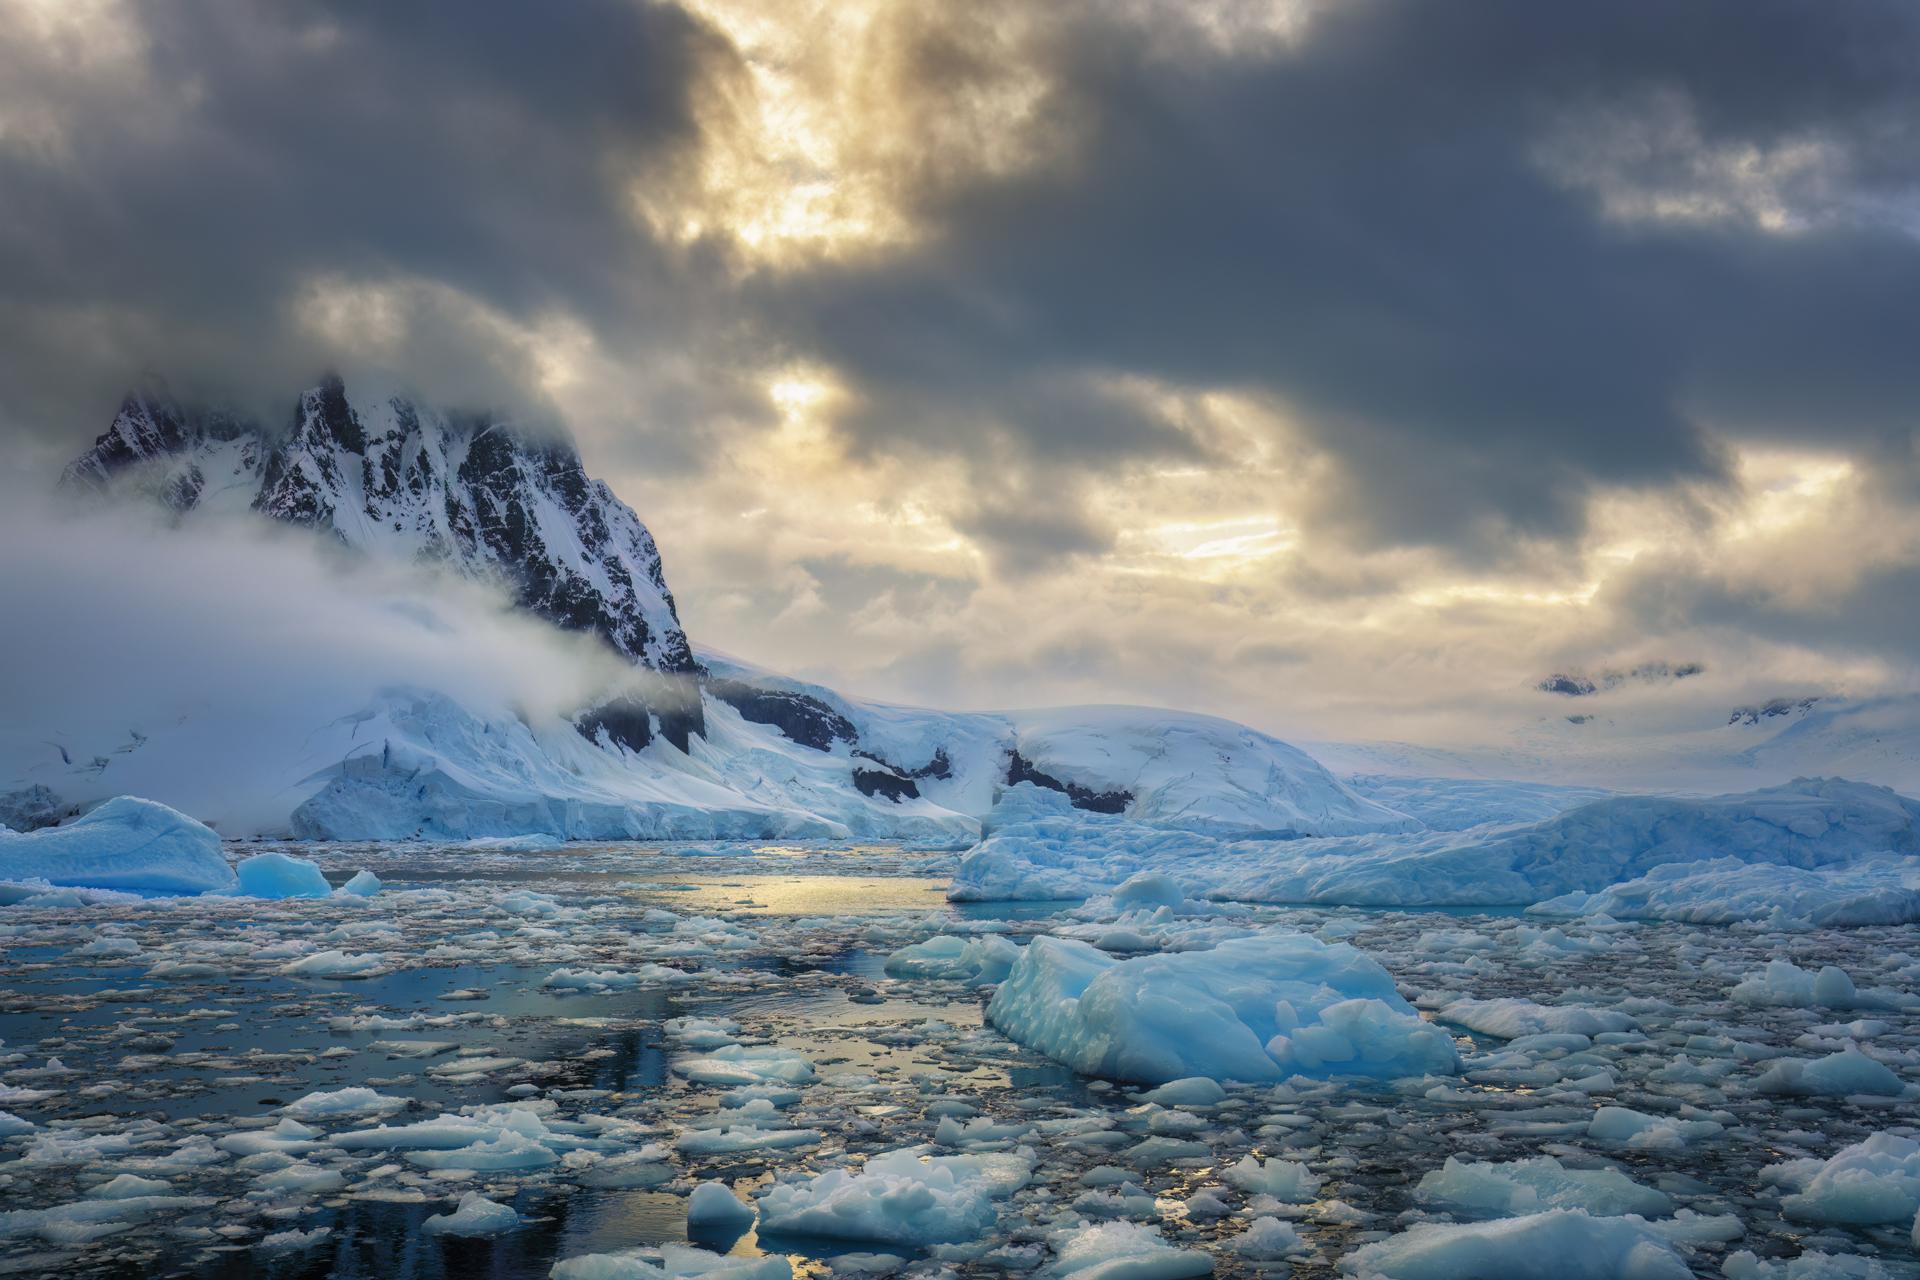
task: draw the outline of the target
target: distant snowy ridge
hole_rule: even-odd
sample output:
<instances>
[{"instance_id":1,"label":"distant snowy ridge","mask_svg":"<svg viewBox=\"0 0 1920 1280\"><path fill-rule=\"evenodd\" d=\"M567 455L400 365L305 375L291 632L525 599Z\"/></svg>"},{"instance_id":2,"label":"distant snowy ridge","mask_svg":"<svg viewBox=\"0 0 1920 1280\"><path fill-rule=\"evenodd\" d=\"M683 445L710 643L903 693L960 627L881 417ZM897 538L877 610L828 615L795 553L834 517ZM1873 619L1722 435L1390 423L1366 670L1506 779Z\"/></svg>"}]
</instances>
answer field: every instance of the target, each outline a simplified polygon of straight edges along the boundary
<instances>
[{"instance_id":1,"label":"distant snowy ridge","mask_svg":"<svg viewBox=\"0 0 1920 1280\"><path fill-rule=\"evenodd\" d=\"M749 719L724 699L706 695L706 731L683 750L662 740L635 751L604 736L589 739L568 723L531 724L509 714L483 715L429 692L396 690L365 716L334 726L328 751L342 761L321 771L289 819L295 834L326 839L457 838L535 833L575 839L672 838L898 838L970 844L1008 786L1010 762L1018 755L1032 773L1076 779L1105 796L1122 796L1134 820L1169 829L1253 836L1353 833L1413 827L1405 816L1354 793L1288 745L1223 720L1148 709L1096 708L1064 712L962 715L835 698L831 708L851 737L818 738L814 719L782 725ZM1066 790L1050 791L1077 822L1103 816L1076 808ZM873 786L875 776L897 780L898 787Z\"/></svg>"}]
</instances>

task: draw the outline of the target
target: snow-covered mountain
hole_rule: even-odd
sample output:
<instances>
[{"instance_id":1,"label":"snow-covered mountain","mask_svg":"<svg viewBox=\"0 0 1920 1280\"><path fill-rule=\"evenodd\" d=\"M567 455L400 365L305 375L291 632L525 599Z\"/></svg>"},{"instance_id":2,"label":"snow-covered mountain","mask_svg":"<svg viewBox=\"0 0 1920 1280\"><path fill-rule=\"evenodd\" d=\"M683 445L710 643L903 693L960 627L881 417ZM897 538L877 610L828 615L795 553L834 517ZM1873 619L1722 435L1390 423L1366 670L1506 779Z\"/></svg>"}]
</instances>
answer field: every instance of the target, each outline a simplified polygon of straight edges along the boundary
<instances>
[{"instance_id":1,"label":"snow-covered mountain","mask_svg":"<svg viewBox=\"0 0 1920 1280\"><path fill-rule=\"evenodd\" d=\"M129 396L109 429L64 472L63 487L116 501L154 499L209 537L226 538L225 525L192 525L207 515L250 513L313 532L367 560L438 566L458 577L499 584L521 611L564 632L596 637L622 659L544 709L488 680L455 688L433 671L355 671L358 681L318 680L312 657L255 663L252 679L300 692L265 711L259 698L203 697L175 681L98 690L90 717L51 701L46 723L0 723L0 805L9 813L66 815L113 794L147 795L238 834L291 834L334 839L459 838L532 834L577 838L903 838L962 843L981 833L1008 792L1044 796L1076 823L1114 822L1219 841L1363 838L1542 820L1653 770L1652 790L1735 790L1801 774L1837 771L1900 784L1920 760L1920 702L1865 706L1835 699L1649 741L1594 741L1592 727L1552 719L1523 750L1453 753L1381 744L1315 744L1313 754L1228 720L1155 709L1110 706L966 714L872 703L709 654L699 661L680 623L653 538L632 510L586 473L572 445L487 415L441 413L405 396L355 393L332 377L297 396L289 420L277 429L148 394ZM428 617L400 647L437 654L463 640ZM590 668L591 644L528 657L521 665ZM1535 785L1403 782L1378 775L1535 780ZM111 625L139 634L140 620L120 612ZM368 591L364 574L329 590ZM413 598L393 626L413 626Z\"/></svg>"},{"instance_id":2,"label":"snow-covered mountain","mask_svg":"<svg viewBox=\"0 0 1920 1280\"><path fill-rule=\"evenodd\" d=\"M387 679L373 696L340 694L310 666L265 660L269 684L302 691L267 710L229 696L196 700L169 682L160 714L139 713L150 692L92 699L104 706L89 718L50 703L61 723L0 725L0 796L32 796L21 812L64 811L118 793L145 795L217 824L222 831L340 839L451 838L536 834L576 838L906 838L961 843L973 838L1005 789L1024 784L1060 795L1068 808L1242 838L1288 838L1401 829L1409 820L1339 782L1303 751L1226 720L1135 707L968 714L869 703L718 657L698 662L681 626L654 541L634 513L584 470L572 446L485 416L443 414L404 396L355 394L333 377L299 395L289 422L276 431L228 414L187 410L160 395L129 396L109 430L66 470L62 487L119 502L157 500L205 539L231 536L208 516L262 516L307 530L370 560L432 565L503 586L520 609L566 632L595 635L636 668L623 677L599 676L565 705L536 705L502 687L440 684L415 666ZM406 600L391 624L404 651L458 644L423 601ZM374 591L370 575L353 574L321 590ZM574 664L565 654L537 653L527 662ZM328 618L338 609L303 598Z\"/></svg>"},{"instance_id":3,"label":"snow-covered mountain","mask_svg":"<svg viewBox=\"0 0 1920 1280\"><path fill-rule=\"evenodd\" d=\"M155 392L128 396L110 427L63 473L63 488L112 495L149 494L176 512L251 510L279 521L329 533L354 550L381 558L437 562L464 576L501 583L519 606L565 630L592 633L637 665L661 672L689 673L695 666L654 539L632 510L585 471L572 445L487 415L443 413L404 396L351 394L339 377L329 377L297 396L289 423L276 427L249 422L225 412L190 410Z\"/></svg>"}]
</instances>

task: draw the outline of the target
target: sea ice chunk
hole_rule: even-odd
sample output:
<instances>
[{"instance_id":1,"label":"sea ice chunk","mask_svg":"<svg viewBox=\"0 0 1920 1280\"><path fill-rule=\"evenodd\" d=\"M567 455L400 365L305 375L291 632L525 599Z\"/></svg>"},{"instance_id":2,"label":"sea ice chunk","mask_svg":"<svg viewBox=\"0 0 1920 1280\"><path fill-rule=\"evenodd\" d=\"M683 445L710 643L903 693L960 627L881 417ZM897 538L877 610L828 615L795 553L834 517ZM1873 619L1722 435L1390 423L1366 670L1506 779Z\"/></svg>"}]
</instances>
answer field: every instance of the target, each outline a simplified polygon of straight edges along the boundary
<instances>
[{"instance_id":1,"label":"sea ice chunk","mask_svg":"<svg viewBox=\"0 0 1920 1280\"><path fill-rule=\"evenodd\" d=\"M1554 1210L1484 1223L1420 1225L1346 1255L1341 1269L1359 1280L1472 1280L1496 1276L1504 1280L1690 1280L1691 1270L1668 1242L1640 1217L1595 1217L1577 1210Z\"/></svg>"},{"instance_id":2,"label":"sea ice chunk","mask_svg":"<svg viewBox=\"0 0 1920 1280\"><path fill-rule=\"evenodd\" d=\"M680 1059L673 1064L673 1071L696 1083L723 1086L736 1086L777 1083L794 1085L812 1083L815 1074L813 1066L803 1055L795 1051L772 1046L747 1046L734 1044L720 1047L702 1055Z\"/></svg>"},{"instance_id":3,"label":"sea ice chunk","mask_svg":"<svg viewBox=\"0 0 1920 1280\"><path fill-rule=\"evenodd\" d=\"M893 952L885 962L885 972L890 976L904 978L927 978L962 981L983 985L1002 982L1020 954L1020 949L1004 937L988 934L973 938L940 935Z\"/></svg>"},{"instance_id":4,"label":"sea ice chunk","mask_svg":"<svg viewBox=\"0 0 1920 1280\"><path fill-rule=\"evenodd\" d=\"M755 1212L753 1207L741 1201L727 1184L715 1180L697 1185L688 1200L687 1223L690 1232L703 1235L719 1235L742 1232L755 1221Z\"/></svg>"},{"instance_id":5,"label":"sea ice chunk","mask_svg":"<svg viewBox=\"0 0 1920 1280\"><path fill-rule=\"evenodd\" d=\"M1265 1082L1293 1075L1363 1075L1385 1078L1458 1070L1452 1037L1420 1019L1398 994L1391 977L1374 960L1347 944L1328 945L1304 934L1272 933L1228 940L1215 948L1117 960L1080 941L1041 937L1029 944L987 1008L990 1020L1011 1037L1085 1074L1157 1085L1192 1075Z\"/></svg>"},{"instance_id":6,"label":"sea ice chunk","mask_svg":"<svg viewBox=\"0 0 1920 1280\"><path fill-rule=\"evenodd\" d=\"M315 953L280 966L279 972L291 976L346 978L370 977L384 971L387 965L387 956L377 953L348 953L335 948Z\"/></svg>"},{"instance_id":7,"label":"sea ice chunk","mask_svg":"<svg viewBox=\"0 0 1920 1280\"><path fill-rule=\"evenodd\" d=\"M778 1254L762 1257L738 1257L712 1253L702 1249L669 1244L656 1251L640 1250L583 1255L555 1263L550 1273L551 1280L793 1280L789 1258Z\"/></svg>"},{"instance_id":8,"label":"sea ice chunk","mask_svg":"<svg viewBox=\"0 0 1920 1280\"><path fill-rule=\"evenodd\" d=\"M1911 1272L1894 1269L1869 1256L1831 1255L1818 1251L1810 1251L1792 1259L1777 1261L1762 1261L1752 1252L1743 1250L1731 1254L1723 1264L1722 1273L1729 1280L1907 1280Z\"/></svg>"},{"instance_id":9,"label":"sea ice chunk","mask_svg":"<svg viewBox=\"0 0 1920 1280\"><path fill-rule=\"evenodd\" d=\"M1212 1273L1212 1258L1204 1252L1181 1249L1167 1243L1155 1228L1131 1222L1118 1221L1063 1230L1050 1237L1055 1259L1041 1274L1049 1280L1185 1280Z\"/></svg>"},{"instance_id":10,"label":"sea ice chunk","mask_svg":"<svg viewBox=\"0 0 1920 1280\"><path fill-rule=\"evenodd\" d=\"M1246 1230L1228 1240L1229 1246L1242 1255L1257 1261L1273 1261L1306 1252L1309 1246L1292 1224L1271 1216L1263 1216L1254 1219Z\"/></svg>"},{"instance_id":11,"label":"sea ice chunk","mask_svg":"<svg viewBox=\"0 0 1920 1280\"><path fill-rule=\"evenodd\" d=\"M1639 1148L1678 1148L1693 1140L1715 1136L1723 1130L1721 1124L1710 1120L1690 1120L1650 1115L1620 1106L1602 1106L1588 1124L1588 1136L1603 1141L1620 1142Z\"/></svg>"},{"instance_id":12,"label":"sea ice chunk","mask_svg":"<svg viewBox=\"0 0 1920 1280\"><path fill-rule=\"evenodd\" d=\"M235 868L238 883L236 891L238 895L266 899L317 898L330 896L332 890L316 863L277 852L265 852L242 860Z\"/></svg>"},{"instance_id":13,"label":"sea ice chunk","mask_svg":"<svg viewBox=\"0 0 1920 1280\"><path fill-rule=\"evenodd\" d=\"M355 897L370 897L378 893L382 887L382 882L373 872L363 869L358 871L334 892L336 896Z\"/></svg>"},{"instance_id":14,"label":"sea ice chunk","mask_svg":"<svg viewBox=\"0 0 1920 1280\"><path fill-rule=\"evenodd\" d=\"M1508 1039L1541 1034L1576 1034L1590 1036L1633 1029L1638 1025L1630 1015L1612 1011L1599 1011L1570 1006L1544 1006L1522 999L1509 998L1487 1000L1465 999L1455 1001L1438 1010L1437 1017L1482 1033Z\"/></svg>"},{"instance_id":15,"label":"sea ice chunk","mask_svg":"<svg viewBox=\"0 0 1920 1280\"><path fill-rule=\"evenodd\" d=\"M1857 1095L1898 1096L1905 1090L1900 1078L1887 1066L1868 1056L1855 1044L1849 1043L1845 1049L1815 1060L1781 1059L1772 1063L1754 1085L1759 1092L1795 1096L1840 1096Z\"/></svg>"},{"instance_id":16,"label":"sea ice chunk","mask_svg":"<svg viewBox=\"0 0 1920 1280\"><path fill-rule=\"evenodd\" d=\"M0 833L0 879L43 880L57 885L162 893L189 894L230 890L238 881L221 852L220 839L210 828L166 806L131 796L118 796L66 825L25 833Z\"/></svg>"},{"instance_id":17,"label":"sea ice chunk","mask_svg":"<svg viewBox=\"0 0 1920 1280\"><path fill-rule=\"evenodd\" d=\"M993 1201L1024 1186L1032 1166L1023 1156L1003 1154L927 1156L914 1149L902 1149L871 1157L859 1174L836 1168L800 1183L772 1185L759 1200L761 1231L921 1245L968 1240L985 1231L997 1217Z\"/></svg>"},{"instance_id":18,"label":"sea ice chunk","mask_svg":"<svg viewBox=\"0 0 1920 1280\"><path fill-rule=\"evenodd\" d=\"M382 1094L365 1086L352 1086L337 1090L312 1092L283 1107L282 1113L303 1120L339 1116L355 1117L385 1114L405 1109L409 1103L406 1099Z\"/></svg>"},{"instance_id":19,"label":"sea ice chunk","mask_svg":"<svg viewBox=\"0 0 1920 1280\"><path fill-rule=\"evenodd\" d=\"M1782 1183L1796 1189L1781 1202L1784 1214L1802 1220L1856 1224L1869 1224L1910 1221L1920 1212L1920 1141L1882 1132L1847 1147L1826 1161L1804 1160L1771 1166L1763 1172L1763 1180Z\"/></svg>"},{"instance_id":20,"label":"sea ice chunk","mask_svg":"<svg viewBox=\"0 0 1920 1280\"><path fill-rule=\"evenodd\" d=\"M1303 1164L1278 1158L1269 1158L1263 1162L1250 1154L1224 1171L1223 1176L1228 1182L1246 1192L1270 1196L1283 1203L1303 1203L1313 1199L1322 1180Z\"/></svg>"},{"instance_id":21,"label":"sea ice chunk","mask_svg":"<svg viewBox=\"0 0 1920 1280\"><path fill-rule=\"evenodd\" d=\"M421 1225L421 1230L430 1235L441 1234L468 1237L492 1235L511 1230L520 1224L519 1214L510 1206L493 1201L476 1192L466 1192L461 1197L455 1210L451 1213L429 1217Z\"/></svg>"},{"instance_id":22,"label":"sea ice chunk","mask_svg":"<svg viewBox=\"0 0 1920 1280\"><path fill-rule=\"evenodd\" d=\"M1672 1212L1673 1202L1665 1193L1639 1184L1616 1169L1585 1170L1567 1167L1550 1155L1503 1163L1468 1162L1450 1156L1442 1169L1424 1175L1415 1192L1420 1199L1479 1214L1515 1217L1552 1208L1579 1208L1597 1216L1660 1216Z\"/></svg>"}]
</instances>

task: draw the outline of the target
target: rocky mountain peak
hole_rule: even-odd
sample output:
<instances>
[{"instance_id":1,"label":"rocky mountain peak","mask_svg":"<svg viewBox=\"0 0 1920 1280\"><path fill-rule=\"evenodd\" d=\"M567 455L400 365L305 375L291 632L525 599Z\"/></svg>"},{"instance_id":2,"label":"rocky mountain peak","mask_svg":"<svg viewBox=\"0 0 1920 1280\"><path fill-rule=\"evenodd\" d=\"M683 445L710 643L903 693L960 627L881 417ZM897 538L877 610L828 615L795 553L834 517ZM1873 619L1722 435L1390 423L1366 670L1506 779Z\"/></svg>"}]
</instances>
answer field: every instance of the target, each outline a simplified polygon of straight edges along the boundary
<instances>
[{"instance_id":1,"label":"rocky mountain peak","mask_svg":"<svg viewBox=\"0 0 1920 1280\"><path fill-rule=\"evenodd\" d=\"M651 533L606 485L589 477L571 443L492 415L446 413L403 396L358 396L335 374L298 394L290 420L278 429L180 405L156 390L129 395L110 426L63 474L63 488L105 495L138 494L158 499L183 516L204 510L253 511L282 522L325 532L356 551L383 558L439 563L465 576L501 583L520 607L566 630L593 633L638 666L669 673L691 673L697 669Z\"/></svg>"}]
</instances>

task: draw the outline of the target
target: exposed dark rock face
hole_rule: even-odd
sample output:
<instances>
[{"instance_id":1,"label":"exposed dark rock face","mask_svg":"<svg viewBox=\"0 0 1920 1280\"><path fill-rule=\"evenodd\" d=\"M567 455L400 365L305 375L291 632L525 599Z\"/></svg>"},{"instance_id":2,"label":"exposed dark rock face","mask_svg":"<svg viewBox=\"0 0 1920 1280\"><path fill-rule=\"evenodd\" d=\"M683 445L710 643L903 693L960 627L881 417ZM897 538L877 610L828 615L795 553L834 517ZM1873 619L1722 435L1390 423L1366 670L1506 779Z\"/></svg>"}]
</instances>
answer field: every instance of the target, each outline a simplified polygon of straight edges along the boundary
<instances>
[{"instance_id":1,"label":"exposed dark rock face","mask_svg":"<svg viewBox=\"0 0 1920 1280\"><path fill-rule=\"evenodd\" d=\"M773 726L792 741L821 751L830 751L835 741L858 742L858 729L843 715L821 700L799 692L765 688L730 679L710 679L705 686L709 694L733 707L748 721Z\"/></svg>"},{"instance_id":2,"label":"exposed dark rock face","mask_svg":"<svg viewBox=\"0 0 1920 1280\"><path fill-rule=\"evenodd\" d=\"M1798 698L1773 698L1762 704L1742 706L1733 710L1727 723L1731 725L1757 725L1764 719L1783 717L1806 711L1821 699L1817 695Z\"/></svg>"},{"instance_id":3,"label":"exposed dark rock face","mask_svg":"<svg viewBox=\"0 0 1920 1280\"><path fill-rule=\"evenodd\" d=\"M53 826L80 813L80 806L68 803L44 784L36 784L0 795L0 824L18 832L31 831Z\"/></svg>"},{"instance_id":4,"label":"exposed dark rock face","mask_svg":"<svg viewBox=\"0 0 1920 1280\"><path fill-rule=\"evenodd\" d=\"M606 745L623 747L636 753L644 749L653 739L651 716L645 702L624 697L615 699L581 714L574 722L575 728L588 740Z\"/></svg>"},{"instance_id":5,"label":"exposed dark rock face","mask_svg":"<svg viewBox=\"0 0 1920 1280\"><path fill-rule=\"evenodd\" d=\"M1588 696L1616 688L1630 682L1650 684L1670 683L1700 674L1705 670L1704 664L1697 662L1679 662L1654 661L1640 664L1625 670L1604 670L1591 677L1576 673L1554 673L1535 685L1540 692L1572 697Z\"/></svg>"},{"instance_id":6,"label":"exposed dark rock face","mask_svg":"<svg viewBox=\"0 0 1920 1280\"><path fill-rule=\"evenodd\" d=\"M1093 812L1116 814L1124 812L1133 802L1133 794L1124 790L1097 791L1058 779L1037 769L1016 750L1011 753L1007 779L1008 786L1025 782L1066 794L1074 807Z\"/></svg>"},{"instance_id":7,"label":"exposed dark rock face","mask_svg":"<svg viewBox=\"0 0 1920 1280\"><path fill-rule=\"evenodd\" d=\"M300 394L290 423L277 432L218 413L189 411L155 393L128 396L113 424L62 477L65 488L92 492L143 491L183 514L211 506L256 512L286 523L329 533L347 547L382 558L439 563L464 576L499 583L519 607L563 629L593 635L635 665L663 673L698 673L651 533L605 485L588 477L572 444L484 415L440 413L399 396L355 398L336 376ZM653 709L670 740L705 731L700 703L684 697Z\"/></svg>"},{"instance_id":8,"label":"exposed dark rock face","mask_svg":"<svg viewBox=\"0 0 1920 1280\"><path fill-rule=\"evenodd\" d=\"M465 575L507 585L518 605L564 629L594 633L632 662L658 671L692 673L696 668L650 533L605 485L587 476L572 445L487 416L437 413L398 396L356 403L339 377L330 377L300 395L289 426L276 433L221 413L193 413L152 394L128 396L113 424L63 475L65 487L108 492L124 485L149 488L181 512L203 504L213 485L243 505L279 521L329 531L347 545L374 555L441 561Z\"/></svg>"},{"instance_id":9,"label":"exposed dark rock face","mask_svg":"<svg viewBox=\"0 0 1920 1280\"><path fill-rule=\"evenodd\" d=\"M908 772L907 776L917 779L949 780L953 775L951 761L944 747L938 747L926 764Z\"/></svg>"},{"instance_id":10,"label":"exposed dark rock face","mask_svg":"<svg viewBox=\"0 0 1920 1280\"><path fill-rule=\"evenodd\" d=\"M918 798L920 794L918 787L912 778L887 770L856 768L852 775L853 784L863 794L869 797L882 796L897 803L902 800Z\"/></svg>"}]
</instances>

